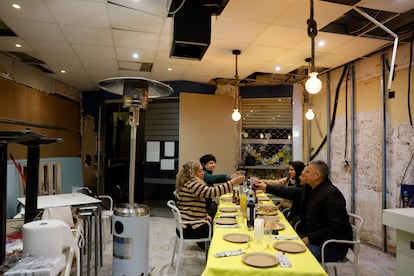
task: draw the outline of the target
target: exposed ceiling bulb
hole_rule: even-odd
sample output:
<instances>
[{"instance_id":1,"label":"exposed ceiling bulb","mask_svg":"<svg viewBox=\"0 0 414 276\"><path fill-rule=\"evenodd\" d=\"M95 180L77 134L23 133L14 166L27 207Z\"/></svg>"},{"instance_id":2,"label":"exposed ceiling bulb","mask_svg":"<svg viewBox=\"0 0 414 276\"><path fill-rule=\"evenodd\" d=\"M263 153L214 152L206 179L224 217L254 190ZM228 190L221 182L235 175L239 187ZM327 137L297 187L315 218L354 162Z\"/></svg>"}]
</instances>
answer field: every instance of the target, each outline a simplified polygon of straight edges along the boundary
<instances>
[{"instance_id":1,"label":"exposed ceiling bulb","mask_svg":"<svg viewBox=\"0 0 414 276\"><path fill-rule=\"evenodd\" d=\"M307 120L311 120L314 119L315 115L312 109L313 108L309 108L305 115L305 116Z\"/></svg>"},{"instance_id":2,"label":"exposed ceiling bulb","mask_svg":"<svg viewBox=\"0 0 414 276\"><path fill-rule=\"evenodd\" d=\"M241 119L241 115L238 109L239 93L239 86L238 67L238 55L242 52L239 50L235 49L231 52L235 55L235 90L234 103L234 107L233 112L231 116L233 121L237 122L238 121Z\"/></svg>"},{"instance_id":3,"label":"exposed ceiling bulb","mask_svg":"<svg viewBox=\"0 0 414 276\"><path fill-rule=\"evenodd\" d=\"M319 72L310 72L309 75L309 77L305 84L305 87L309 94L315 94L319 93L322 87L322 83L320 79L317 77L318 73Z\"/></svg>"},{"instance_id":4,"label":"exposed ceiling bulb","mask_svg":"<svg viewBox=\"0 0 414 276\"><path fill-rule=\"evenodd\" d=\"M314 19L314 4L313 0L310 0L310 17L307 21L308 28L307 29L308 36L311 38L311 48L310 69L308 73L309 77L305 84L305 89L311 94L315 94L319 93L322 87L322 83L321 82L318 78L318 72L316 72L315 65L315 38L317 34L317 24L315 20Z\"/></svg>"}]
</instances>

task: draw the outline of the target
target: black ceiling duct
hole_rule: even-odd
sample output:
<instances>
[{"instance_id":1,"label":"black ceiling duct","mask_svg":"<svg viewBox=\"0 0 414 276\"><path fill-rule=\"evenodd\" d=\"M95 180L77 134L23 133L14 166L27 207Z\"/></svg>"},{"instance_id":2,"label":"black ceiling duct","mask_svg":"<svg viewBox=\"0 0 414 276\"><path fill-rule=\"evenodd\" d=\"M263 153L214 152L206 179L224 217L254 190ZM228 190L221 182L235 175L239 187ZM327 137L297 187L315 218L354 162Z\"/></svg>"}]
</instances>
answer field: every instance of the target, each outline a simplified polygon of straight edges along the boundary
<instances>
[{"instance_id":1,"label":"black ceiling duct","mask_svg":"<svg viewBox=\"0 0 414 276\"><path fill-rule=\"evenodd\" d=\"M173 37L170 55L170 57L184 58L189 59L201 60L207 49L210 44L211 30L211 12L197 1L187 1L174 15Z\"/></svg>"}]
</instances>

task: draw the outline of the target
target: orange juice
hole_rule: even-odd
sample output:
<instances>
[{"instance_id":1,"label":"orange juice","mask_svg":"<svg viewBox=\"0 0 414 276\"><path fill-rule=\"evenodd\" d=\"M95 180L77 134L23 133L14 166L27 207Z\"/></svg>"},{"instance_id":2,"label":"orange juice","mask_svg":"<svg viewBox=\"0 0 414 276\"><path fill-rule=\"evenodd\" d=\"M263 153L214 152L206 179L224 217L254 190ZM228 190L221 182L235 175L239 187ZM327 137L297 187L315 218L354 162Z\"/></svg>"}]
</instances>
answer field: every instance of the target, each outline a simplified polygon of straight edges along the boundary
<instances>
[{"instance_id":1,"label":"orange juice","mask_svg":"<svg viewBox=\"0 0 414 276\"><path fill-rule=\"evenodd\" d=\"M247 208L246 199L246 194L244 191L242 194L241 192L240 201L240 210L244 218L245 217L246 217Z\"/></svg>"}]
</instances>

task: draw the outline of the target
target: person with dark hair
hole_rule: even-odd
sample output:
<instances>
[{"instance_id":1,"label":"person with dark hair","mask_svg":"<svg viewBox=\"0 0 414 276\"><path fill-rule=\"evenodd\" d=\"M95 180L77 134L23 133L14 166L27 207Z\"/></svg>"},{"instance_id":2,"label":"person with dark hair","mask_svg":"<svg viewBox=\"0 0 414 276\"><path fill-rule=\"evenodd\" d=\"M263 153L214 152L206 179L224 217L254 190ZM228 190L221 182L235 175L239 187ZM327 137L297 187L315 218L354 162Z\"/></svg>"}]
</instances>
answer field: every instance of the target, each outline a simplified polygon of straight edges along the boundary
<instances>
[{"instance_id":1,"label":"person with dark hair","mask_svg":"<svg viewBox=\"0 0 414 276\"><path fill-rule=\"evenodd\" d=\"M183 165L182 169L178 173L176 177L176 182L177 206L181 213L182 219L186 221L207 220L212 222L212 218L206 211L206 199L220 196L221 195L233 191L233 186L241 184L244 180L244 176L240 176L224 182L217 184L213 187L207 185L203 179L204 175L203 169L199 161L189 161ZM183 229L184 237L191 238L206 237L208 234L208 225L205 223L196 223ZM205 244L200 242L199 246L202 248Z\"/></svg>"},{"instance_id":2,"label":"person with dark hair","mask_svg":"<svg viewBox=\"0 0 414 276\"><path fill-rule=\"evenodd\" d=\"M231 175L227 174L213 174L214 170L215 170L217 161L215 156L211 154L206 154L201 156L199 160L203 168L204 174L204 180L208 186L212 186L216 183L222 183L232 179L233 178L239 176L237 172ZM207 198L206 201L206 205L207 211L211 217L215 216L217 209L217 205L213 198Z\"/></svg>"},{"instance_id":3,"label":"person with dark hair","mask_svg":"<svg viewBox=\"0 0 414 276\"><path fill-rule=\"evenodd\" d=\"M332 184L328 176L329 172L327 164L322 161L311 161L302 172L302 176L307 184L302 188L287 188L282 186L272 185L268 185L261 180L256 183L257 188L264 190L275 195L291 199L299 199L299 205L301 209L301 216L305 219L302 233L300 233L302 240L317 259L321 262L321 248L323 243L328 239L352 240L353 236L352 232L352 228L346 206L346 202L344 196L338 188ZM348 251L349 245L332 243L325 248L325 261L338 261L344 259Z\"/></svg>"},{"instance_id":4,"label":"person with dark hair","mask_svg":"<svg viewBox=\"0 0 414 276\"><path fill-rule=\"evenodd\" d=\"M280 179L274 180L261 180L263 181L267 184L272 185L279 185L287 187L301 187L299 178L302 172L305 167L305 164L301 161L293 161L289 163L289 165L288 176ZM279 205L279 209L282 211L287 208L292 208L293 203L291 200L287 199L282 199ZM286 218L289 220L289 216L293 217L293 216L298 214L294 214L290 215Z\"/></svg>"}]
</instances>

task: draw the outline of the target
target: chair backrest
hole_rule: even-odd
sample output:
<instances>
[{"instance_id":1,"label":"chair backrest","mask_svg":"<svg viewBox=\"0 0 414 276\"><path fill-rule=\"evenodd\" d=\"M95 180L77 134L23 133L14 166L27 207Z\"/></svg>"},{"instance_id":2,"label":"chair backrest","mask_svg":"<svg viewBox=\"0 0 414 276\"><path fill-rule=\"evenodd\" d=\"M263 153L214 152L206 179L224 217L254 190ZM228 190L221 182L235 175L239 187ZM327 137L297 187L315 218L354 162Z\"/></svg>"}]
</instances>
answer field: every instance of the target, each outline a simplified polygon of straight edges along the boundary
<instances>
[{"instance_id":1,"label":"chair backrest","mask_svg":"<svg viewBox=\"0 0 414 276\"><path fill-rule=\"evenodd\" d=\"M174 200L169 200L166 205L170 207L174 217L176 225L176 229L178 230L179 236L180 238L183 237L183 229L181 225L182 221L180 210L178 209Z\"/></svg>"},{"instance_id":2,"label":"chair backrest","mask_svg":"<svg viewBox=\"0 0 414 276\"><path fill-rule=\"evenodd\" d=\"M364 219L360 216L352 213L348 213L350 220L353 232L353 239L354 241L358 241L358 243L355 243L352 248L354 255L354 262L357 262L359 252L360 242L361 229L364 222Z\"/></svg>"}]
</instances>

